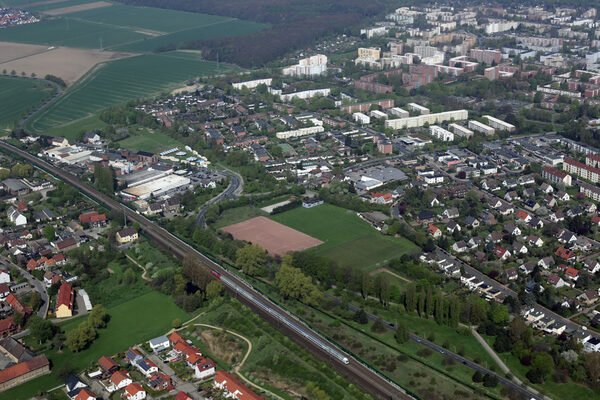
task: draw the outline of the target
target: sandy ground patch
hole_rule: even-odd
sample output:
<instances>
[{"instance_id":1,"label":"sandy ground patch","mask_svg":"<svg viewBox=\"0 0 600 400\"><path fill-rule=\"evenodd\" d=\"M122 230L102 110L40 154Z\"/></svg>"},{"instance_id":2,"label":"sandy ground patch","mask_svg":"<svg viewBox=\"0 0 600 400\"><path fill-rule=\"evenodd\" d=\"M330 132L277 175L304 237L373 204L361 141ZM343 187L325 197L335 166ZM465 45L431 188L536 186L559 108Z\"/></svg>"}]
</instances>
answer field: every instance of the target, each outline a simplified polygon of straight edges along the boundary
<instances>
[{"instance_id":1,"label":"sandy ground patch","mask_svg":"<svg viewBox=\"0 0 600 400\"><path fill-rule=\"evenodd\" d=\"M44 12L45 14L54 16L61 15L83 11L99 8L111 6L112 4L108 2L104 1L95 2L73 6L66 7L49 10Z\"/></svg>"},{"instance_id":2,"label":"sandy ground patch","mask_svg":"<svg viewBox=\"0 0 600 400\"><path fill-rule=\"evenodd\" d=\"M264 249L273 256L281 256L294 251L301 251L322 244L322 241L265 217L259 216L240 223L227 226L221 229L225 232L229 233L236 239L241 240L260 245Z\"/></svg>"},{"instance_id":3,"label":"sandy ground patch","mask_svg":"<svg viewBox=\"0 0 600 400\"><path fill-rule=\"evenodd\" d=\"M40 54L36 54L16 60L4 63L0 63L0 70L5 69L9 71L15 70L19 74L24 71L28 75L35 73L38 77L42 77L47 74L51 74L60 77L69 85L77 80L96 64L102 62L132 56L132 54L126 53L119 53L95 50L91 49L78 49L58 47L51 50Z\"/></svg>"},{"instance_id":4,"label":"sandy ground patch","mask_svg":"<svg viewBox=\"0 0 600 400\"><path fill-rule=\"evenodd\" d=\"M4 63L13 60L28 56L48 50L48 46L42 46L36 45L15 43L9 42L0 42L0 63Z\"/></svg>"},{"instance_id":5,"label":"sandy ground patch","mask_svg":"<svg viewBox=\"0 0 600 400\"><path fill-rule=\"evenodd\" d=\"M196 84L194 85L186 86L176 89L174 89L170 94L175 95L186 92L194 92L201 89L206 85L203 84Z\"/></svg>"},{"instance_id":6,"label":"sandy ground patch","mask_svg":"<svg viewBox=\"0 0 600 400\"><path fill-rule=\"evenodd\" d=\"M31 2L33 3L24 4L17 6L20 8L28 8L41 5L52 4L60 3L65 1L67 0L44 0L46 1Z\"/></svg>"}]
</instances>

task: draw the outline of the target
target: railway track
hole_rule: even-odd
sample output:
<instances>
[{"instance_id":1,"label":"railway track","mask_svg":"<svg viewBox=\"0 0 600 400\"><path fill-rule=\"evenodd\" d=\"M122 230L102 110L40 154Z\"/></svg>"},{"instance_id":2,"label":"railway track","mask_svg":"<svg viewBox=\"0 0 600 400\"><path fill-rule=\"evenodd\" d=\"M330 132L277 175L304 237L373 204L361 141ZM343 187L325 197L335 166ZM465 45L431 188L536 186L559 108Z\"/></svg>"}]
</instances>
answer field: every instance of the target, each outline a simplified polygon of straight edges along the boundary
<instances>
[{"instance_id":1,"label":"railway track","mask_svg":"<svg viewBox=\"0 0 600 400\"><path fill-rule=\"evenodd\" d=\"M286 310L280 307L262 294L253 289L251 285L216 262L161 227L112 198L100 192L83 182L77 177L41 159L0 140L0 148L21 157L56 177L73 186L92 199L112 210L122 211L130 220L138 223L141 229L149 238L181 259L191 252L207 267L216 272L215 279L221 279L227 289L242 302L263 318L277 327L315 355L327 361L339 372L347 377L355 384L379 399L414 399L397 385L344 352L305 324ZM242 295L241 288L251 295Z\"/></svg>"}]
</instances>

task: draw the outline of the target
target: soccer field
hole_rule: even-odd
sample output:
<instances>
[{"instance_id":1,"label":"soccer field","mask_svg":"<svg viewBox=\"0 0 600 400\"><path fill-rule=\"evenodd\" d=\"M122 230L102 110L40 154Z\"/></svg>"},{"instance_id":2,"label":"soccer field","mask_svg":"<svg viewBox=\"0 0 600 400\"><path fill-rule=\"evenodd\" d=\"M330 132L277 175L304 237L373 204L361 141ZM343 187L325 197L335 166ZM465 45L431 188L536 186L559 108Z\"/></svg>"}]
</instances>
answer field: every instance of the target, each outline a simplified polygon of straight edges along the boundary
<instances>
[{"instance_id":1,"label":"soccer field","mask_svg":"<svg viewBox=\"0 0 600 400\"><path fill-rule=\"evenodd\" d=\"M323 241L323 244L312 249L308 250L336 261L339 265L349 265L368 270L373 270L383 265L387 261L418 249L414 244L406 239L385 236L377 231L351 211L326 204L308 209L300 207L271 217L275 220Z\"/></svg>"},{"instance_id":2,"label":"soccer field","mask_svg":"<svg viewBox=\"0 0 600 400\"><path fill-rule=\"evenodd\" d=\"M150 54L109 62L99 67L70 88L55 102L30 121L27 127L36 132L43 132L95 114L104 109L122 104L129 100L147 98L181 85L181 83L191 78L224 72L235 67L221 64L217 67L216 63L201 60L198 54L182 52L173 52L160 54Z\"/></svg>"},{"instance_id":3,"label":"soccer field","mask_svg":"<svg viewBox=\"0 0 600 400\"><path fill-rule=\"evenodd\" d=\"M55 89L48 85L42 82L23 78L0 76L0 130L12 129L14 122L22 119L26 113L34 110L55 93Z\"/></svg>"}]
</instances>

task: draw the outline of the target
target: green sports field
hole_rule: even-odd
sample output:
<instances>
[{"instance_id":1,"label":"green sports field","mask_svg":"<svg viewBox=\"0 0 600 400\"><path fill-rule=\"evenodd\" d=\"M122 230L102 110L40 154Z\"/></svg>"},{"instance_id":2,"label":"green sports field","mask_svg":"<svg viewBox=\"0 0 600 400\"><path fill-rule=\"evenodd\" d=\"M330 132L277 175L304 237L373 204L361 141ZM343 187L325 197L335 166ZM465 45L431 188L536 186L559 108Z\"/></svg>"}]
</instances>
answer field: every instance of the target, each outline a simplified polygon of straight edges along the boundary
<instances>
[{"instance_id":1,"label":"green sports field","mask_svg":"<svg viewBox=\"0 0 600 400\"><path fill-rule=\"evenodd\" d=\"M406 239L385 236L377 231L351 211L330 205L326 204L308 209L300 207L271 217L272 219L319 239L325 243L310 250L334 260L341 265L349 265L368 270L373 270L383 265L384 262L415 250L416 246Z\"/></svg>"},{"instance_id":2,"label":"green sports field","mask_svg":"<svg viewBox=\"0 0 600 400\"><path fill-rule=\"evenodd\" d=\"M0 76L0 130L11 129L15 121L21 120L28 111L32 111L38 107L55 93L55 89L50 86L39 81L24 78Z\"/></svg>"},{"instance_id":3,"label":"green sports field","mask_svg":"<svg viewBox=\"0 0 600 400\"><path fill-rule=\"evenodd\" d=\"M137 7L114 4L109 6L50 17L38 23L23 25L0 30L0 41L4 41L55 46L60 46L136 52L151 52L160 47L172 44L177 45L187 41L224 36L232 36L249 34L265 28L264 24L227 17L145 7ZM87 3L93 0L68 0L55 3L38 4L30 8L35 11L42 12Z\"/></svg>"},{"instance_id":4,"label":"green sports field","mask_svg":"<svg viewBox=\"0 0 600 400\"><path fill-rule=\"evenodd\" d=\"M185 147L182 143L159 131L151 131L145 130L143 133L130 136L127 138L118 142L118 146L127 149L137 151L144 151L154 153L156 153L176 147Z\"/></svg>"},{"instance_id":5,"label":"green sports field","mask_svg":"<svg viewBox=\"0 0 600 400\"><path fill-rule=\"evenodd\" d=\"M172 52L168 53L142 55L110 62L100 66L70 88L55 102L44 110L28 123L27 127L36 132L43 132L90 116L106 108L122 104L132 99L141 99L150 97L180 86L185 81L191 78L217 73L222 73L235 67L221 64L217 67L217 63L202 61L198 54L185 52Z\"/></svg>"}]
</instances>

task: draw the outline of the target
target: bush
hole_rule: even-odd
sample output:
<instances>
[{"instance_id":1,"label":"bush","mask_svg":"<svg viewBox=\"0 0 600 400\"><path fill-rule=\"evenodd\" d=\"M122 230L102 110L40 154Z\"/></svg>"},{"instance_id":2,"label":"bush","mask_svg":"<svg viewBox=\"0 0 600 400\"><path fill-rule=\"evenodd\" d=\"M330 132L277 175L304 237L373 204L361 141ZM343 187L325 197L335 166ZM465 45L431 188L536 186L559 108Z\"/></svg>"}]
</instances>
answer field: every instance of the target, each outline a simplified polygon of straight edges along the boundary
<instances>
[{"instance_id":1,"label":"bush","mask_svg":"<svg viewBox=\"0 0 600 400\"><path fill-rule=\"evenodd\" d=\"M544 376L543 372L537 369L532 369L527 372L526 376L530 381L532 383L536 384L543 383L544 381Z\"/></svg>"},{"instance_id":2,"label":"bush","mask_svg":"<svg viewBox=\"0 0 600 400\"><path fill-rule=\"evenodd\" d=\"M498 385L498 378L494 375L487 374L484 376L483 383L485 387L494 387Z\"/></svg>"},{"instance_id":3,"label":"bush","mask_svg":"<svg viewBox=\"0 0 600 400\"><path fill-rule=\"evenodd\" d=\"M182 322L181 320L177 318L172 321L172 327L178 329L176 328L180 328L182 324Z\"/></svg>"},{"instance_id":4,"label":"bush","mask_svg":"<svg viewBox=\"0 0 600 400\"><path fill-rule=\"evenodd\" d=\"M371 328L371 330L372 332L380 334L386 331L386 329L381 319L377 319Z\"/></svg>"},{"instance_id":5,"label":"bush","mask_svg":"<svg viewBox=\"0 0 600 400\"><path fill-rule=\"evenodd\" d=\"M483 382L484 378L482 374L478 371L475 371L475 372L472 377L473 382L474 382L478 383Z\"/></svg>"},{"instance_id":6,"label":"bush","mask_svg":"<svg viewBox=\"0 0 600 400\"><path fill-rule=\"evenodd\" d=\"M431 349L427 348L423 348L419 350L418 350L416 354L421 357L426 358L432 355L433 354Z\"/></svg>"}]
</instances>

